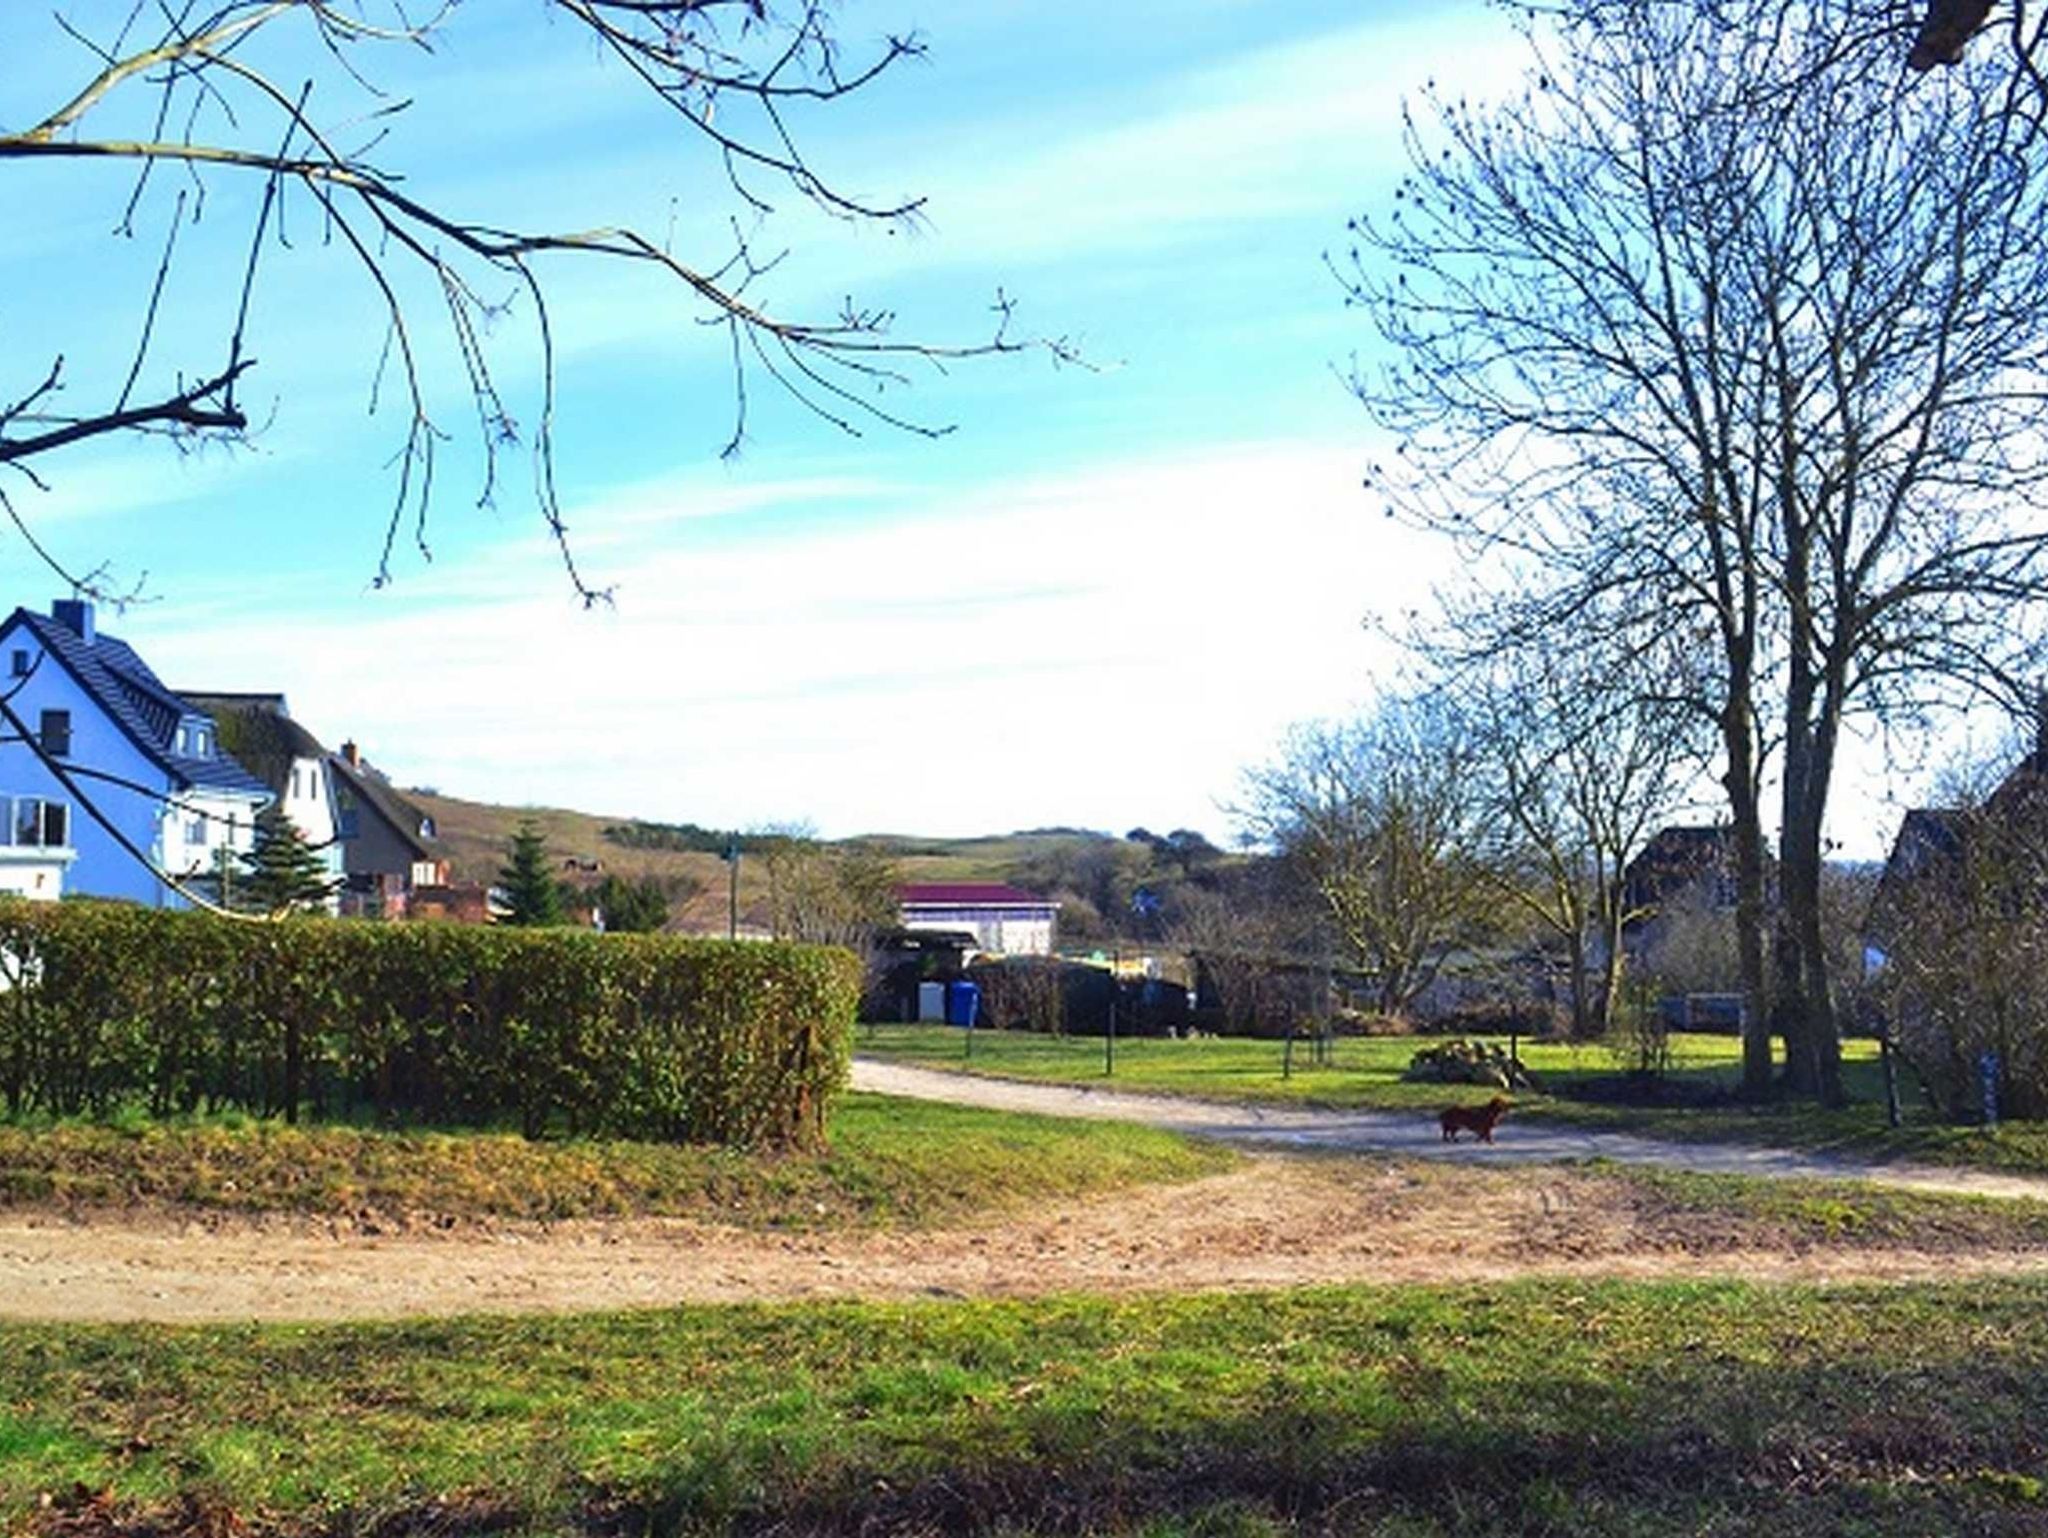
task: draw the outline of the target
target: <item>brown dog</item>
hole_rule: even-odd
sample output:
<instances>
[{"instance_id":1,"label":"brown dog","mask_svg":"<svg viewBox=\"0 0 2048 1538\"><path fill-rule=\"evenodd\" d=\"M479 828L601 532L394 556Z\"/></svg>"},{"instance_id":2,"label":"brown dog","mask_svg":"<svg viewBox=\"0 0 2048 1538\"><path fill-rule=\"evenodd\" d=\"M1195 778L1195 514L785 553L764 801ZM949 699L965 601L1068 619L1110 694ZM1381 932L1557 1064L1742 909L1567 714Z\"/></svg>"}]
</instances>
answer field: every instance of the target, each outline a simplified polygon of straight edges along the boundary
<instances>
[{"instance_id":1,"label":"brown dog","mask_svg":"<svg viewBox=\"0 0 2048 1538\"><path fill-rule=\"evenodd\" d=\"M1440 1122L1443 1141L1456 1142L1458 1131L1465 1130L1476 1133L1480 1141L1491 1144L1495 1127L1511 1107L1511 1102L1501 1096L1496 1096L1483 1107L1449 1107L1441 1113Z\"/></svg>"}]
</instances>

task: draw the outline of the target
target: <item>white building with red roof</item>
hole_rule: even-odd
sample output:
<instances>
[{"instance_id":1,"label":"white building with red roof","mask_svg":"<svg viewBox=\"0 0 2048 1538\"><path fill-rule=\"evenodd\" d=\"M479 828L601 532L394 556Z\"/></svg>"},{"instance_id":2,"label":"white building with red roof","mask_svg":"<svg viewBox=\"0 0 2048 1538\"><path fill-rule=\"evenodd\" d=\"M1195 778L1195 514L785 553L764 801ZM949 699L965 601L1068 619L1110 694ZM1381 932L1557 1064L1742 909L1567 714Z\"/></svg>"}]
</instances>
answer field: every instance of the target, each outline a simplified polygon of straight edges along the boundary
<instances>
[{"instance_id":1,"label":"white building with red roof","mask_svg":"<svg viewBox=\"0 0 2048 1538\"><path fill-rule=\"evenodd\" d=\"M973 934L977 951L1009 955L1053 955L1059 903L1000 883L951 883L908 884L898 888L899 922L905 931L938 931Z\"/></svg>"}]
</instances>

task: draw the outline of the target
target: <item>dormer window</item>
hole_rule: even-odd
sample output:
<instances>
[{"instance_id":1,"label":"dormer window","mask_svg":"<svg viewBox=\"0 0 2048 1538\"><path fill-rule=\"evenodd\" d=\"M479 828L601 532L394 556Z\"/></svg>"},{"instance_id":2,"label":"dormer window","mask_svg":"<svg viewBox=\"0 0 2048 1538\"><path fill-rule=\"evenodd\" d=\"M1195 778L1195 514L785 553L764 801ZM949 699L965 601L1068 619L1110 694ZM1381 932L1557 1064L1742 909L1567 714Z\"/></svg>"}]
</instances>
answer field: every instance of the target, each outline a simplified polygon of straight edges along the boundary
<instances>
[{"instance_id":1,"label":"dormer window","mask_svg":"<svg viewBox=\"0 0 2048 1538\"><path fill-rule=\"evenodd\" d=\"M179 727L176 737L176 751L180 756L203 759L212 757L212 734L208 727L195 724L186 724Z\"/></svg>"}]
</instances>

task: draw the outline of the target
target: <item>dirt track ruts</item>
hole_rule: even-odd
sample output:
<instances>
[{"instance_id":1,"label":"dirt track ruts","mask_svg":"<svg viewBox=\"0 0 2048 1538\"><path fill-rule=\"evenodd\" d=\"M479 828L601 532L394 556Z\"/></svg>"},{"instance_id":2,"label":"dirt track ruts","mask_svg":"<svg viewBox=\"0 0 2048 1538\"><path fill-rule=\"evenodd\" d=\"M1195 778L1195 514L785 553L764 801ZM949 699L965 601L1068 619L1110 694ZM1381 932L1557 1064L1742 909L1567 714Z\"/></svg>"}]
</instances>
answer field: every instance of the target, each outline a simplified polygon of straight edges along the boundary
<instances>
[{"instance_id":1,"label":"dirt track ruts","mask_svg":"<svg viewBox=\"0 0 2048 1538\"><path fill-rule=\"evenodd\" d=\"M1255 1154L1243 1168L1183 1185L1130 1188L1047 1210L1004 1214L949 1229L777 1234L662 1219L381 1234L340 1231L310 1220L188 1219L155 1215L0 1214L0 1317L85 1321L299 1320L610 1309L680 1304L840 1298L912 1299L1297 1286L1305 1284L1490 1281L1526 1276L1739 1277L1748 1280L1895 1281L2048 1270L2048 1247L2010 1247L1969 1254L1812 1242L1713 1214L1662 1210L1610 1176L1566 1168L1445 1170L1371 1157L1297 1159Z\"/></svg>"},{"instance_id":2,"label":"dirt track ruts","mask_svg":"<svg viewBox=\"0 0 2048 1538\"><path fill-rule=\"evenodd\" d=\"M1891 1281L2048 1270L2048 1248L2023 1241L1942 1251L1818 1238L1760 1220L1671 1207L1610 1174L1546 1161L1589 1159L1756 1175L1850 1178L1947 1193L2048 1198L2048 1182L1718 1144L1670 1144L1618 1134L1510 1122L1495 1147L1442 1145L1425 1116L1269 1109L1012 1082L861 1062L854 1083L864 1089L1011 1109L1131 1120L1228 1140L1254 1150L1244 1167L1188 1184L1126 1188L1051 1208L1003 1213L949 1228L783 1233L663 1219L454 1227L399 1222L388 1231L310 1218L191 1216L175 1212L0 1212L0 1317L108 1321L300 1320L595 1309L793 1299L987 1297L1374 1282L1491 1281L1523 1276L1734 1276L1750 1280ZM1286 1148L1343 1156L1288 1158Z\"/></svg>"}]
</instances>

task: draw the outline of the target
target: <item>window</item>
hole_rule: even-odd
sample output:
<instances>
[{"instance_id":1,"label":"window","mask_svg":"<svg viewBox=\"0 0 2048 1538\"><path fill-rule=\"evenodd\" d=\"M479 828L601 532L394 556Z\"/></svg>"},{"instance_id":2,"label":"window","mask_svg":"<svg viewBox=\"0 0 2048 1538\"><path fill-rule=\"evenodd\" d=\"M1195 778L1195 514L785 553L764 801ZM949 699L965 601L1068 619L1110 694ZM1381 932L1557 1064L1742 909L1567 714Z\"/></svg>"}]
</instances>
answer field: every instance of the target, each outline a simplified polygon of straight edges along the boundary
<instances>
[{"instance_id":1,"label":"window","mask_svg":"<svg viewBox=\"0 0 2048 1538\"><path fill-rule=\"evenodd\" d=\"M291 798L298 799L301 795L301 770L295 766L291 773Z\"/></svg>"},{"instance_id":2,"label":"window","mask_svg":"<svg viewBox=\"0 0 2048 1538\"><path fill-rule=\"evenodd\" d=\"M13 649L11 656L11 672L14 677L26 677L31 670L30 655L26 649Z\"/></svg>"},{"instance_id":3,"label":"window","mask_svg":"<svg viewBox=\"0 0 2048 1538\"><path fill-rule=\"evenodd\" d=\"M212 756L211 742L211 733L203 727L196 730L194 736L194 756L201 758L207 758Z\"/></svg>"},{"instance_id":4,"label":"window","mask_svg":"<svg viewBox=\"0 0 2048 1538\"><path fill-rule=\"evenodd\" d=\"M207 842L207 823L205 817L200 815L189 815L186 820L185 833L185 840L188 845L196 848L205 846Z\"/></svg>"},{"instance_id":5,"label":"window","mask_svg":"<svg viewBox=\"0 0 2048 1538\"><path fill-rule=\"evenodd\" d=\"M68 842L68 805L63 802L32 797L18 797L12 799L11 814L6 825L12 843L18 847L64 847ZM0 806L6 806L5 798L0 798Z\"/></svg>"},{"instance_id":6,"label":"window","mask_svg":"<svg viewBox=\"0 0 2048 1538\"><path fill-rule=\"evenodd\" d=\"M52 756L68 756L71 750L71 716L68 710L45 709L41 714L39 735L44 752Z\"/></svg>"}]
</instances>

